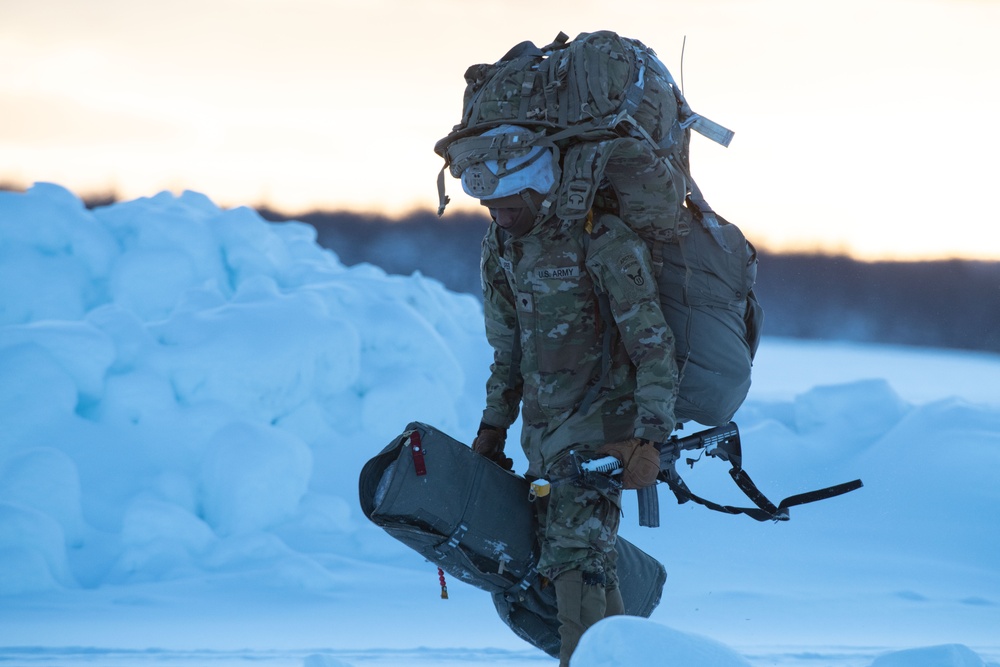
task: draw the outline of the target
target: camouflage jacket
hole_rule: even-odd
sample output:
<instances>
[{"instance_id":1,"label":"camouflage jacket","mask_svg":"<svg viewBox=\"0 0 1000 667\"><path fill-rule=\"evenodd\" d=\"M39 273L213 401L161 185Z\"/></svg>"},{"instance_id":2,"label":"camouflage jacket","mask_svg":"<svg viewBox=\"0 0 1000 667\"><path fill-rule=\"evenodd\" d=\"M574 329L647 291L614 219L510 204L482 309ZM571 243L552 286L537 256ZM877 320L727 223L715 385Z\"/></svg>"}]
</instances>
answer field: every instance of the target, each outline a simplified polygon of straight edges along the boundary
<instances>
[{"instance_id":1,"label":"camouflage jacket","mask_svg":"<svg viewBox=\"0 0 1000 667\"><path fill-rule=\"evenodd\" d=\"M481 265L487 338L494 350L483 422L498 427L509 427L522 409L522 445L529 461L529 474L540 475L570 446L591 454L602 444L637 436L662 443L673 431L675 398L678 382L673 336L661 312L648 248L634 232L616 216L600 215L589 236L581 222L550 219L519 238L513 238L493 223L484 239ZM616 326L609 373L602 378L604 325ZM607 292L614 322L601 322L596 289ZM592 386L604 384L587 411L579 409ZM520 368L510 369L519 332Z\"/></svg>"}]
</instances>

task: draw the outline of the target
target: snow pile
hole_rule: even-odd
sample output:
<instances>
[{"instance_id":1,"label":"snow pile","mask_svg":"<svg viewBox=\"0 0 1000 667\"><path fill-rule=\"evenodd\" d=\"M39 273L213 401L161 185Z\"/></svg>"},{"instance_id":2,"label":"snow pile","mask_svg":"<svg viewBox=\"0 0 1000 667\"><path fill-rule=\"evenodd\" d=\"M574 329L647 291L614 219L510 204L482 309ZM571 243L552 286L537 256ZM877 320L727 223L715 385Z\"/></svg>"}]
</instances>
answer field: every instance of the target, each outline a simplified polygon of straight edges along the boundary
<instances>
[{"instance_id":1,"label":"snow pile","mask_svg":"<svg viewBox=\"0 0 1000 667\"><path fill-rule=\"evenodd\" d=\"M489 359L480 305L421 276L389 276L370 264L348 268L316 244L313 228L298 223L268 224L249 209L221 210L201 194L161 195L88 211L76 197L56 185L40 184L24 194L0 194L0 647L88 646L276 649L399 650L420 646L524 646L496 617L485 593L455 583L449 602L438 604L423 586L437 582L432 568L366 521L357 506L360 467L414 419L468 440L478 424ZM757 360L754 390L737 418L744 436L744 466L771 500L861 476L866 487L848 496L792 510L792 521L775 526L674 504L662 488L663 529L636 529L633 500L627 499L622 533L666 564L671 577L652 620L621 618L600 623L585 636L574 665L657 664L659 655L674 654L688 667L749 664L728 646L836 645L928 648L864 657L874 667L984 664L972 647L995 647L1000 619L1000 488L993 477L1000 464L1000 359L986 355L896 354L897 362L880 368L863 350L765 340ZM714 500L744 505L719 462L705 460L681 472L694 491ZM352 664L351 654L311 651L297 660L309 666ZM516 446L508 449L519 471L527 466Z\"/></svg>"},{"instance_id":2,"label":"snow pile","mask_svg":"<svg viewBox=\"0 0 1000 667\"><path fill-rule=\"evenodd\" d=\"M920 649L911 649L895 652L879 657L872 663L871 667L988 667L984 660L967 647L960 645L944 645Z\"/></svg>"},{"instance_id":3,"label":"snow pile","mask_svg":"<svg viewBox=\"0 0 1000 667\"><path fill-rule=\"evenodd\" d=\"M731 649L708 638L683 633L644 619L628 617L614 617L598 624L585 634L572 661L572 667L627 667L648 663L650 656L668 656L671 664L687 667L750 667L750 663Z\"/></svg>"},{"instance_id":4,"label":"snow pile","mask_svg":"<svg viewBox=\"0 0 1000 667\"><path fill-rule=\"evenodd\" d=\"M622 617L615 617L599 623L585 634L571 662L571 667L632 667L645 664L666 664L687 667L751 667L752 663L726 646L706 637L683 633L645 619ZM966 646L951 644L889 652L879 656L870 663L870 667L996 667L997 663L988 663ZM664 662L649 662L654 656L667 656ZM812 662L821 656L813 654Z\"/></svg>"},{"instance_id":5,"label":"snow pile","mask_svg":"<svg viewBox=\"0 0 1000 667\"><path fill-rule=\"evenodd\" d=\"M359 518L350 499L360 464L417 416L460 434L474 431L479 406L469 399L484 377L465 372L483 365L468 360L486 354L478 305L419 276L390 277L371 265L347 269L314 242L314 229L299 223L269 225L249 209L222 211L199 193L167 194L89 211L71 194L55 185L37 185L26 194L0 193L0 325L0 424L0 594L157 580L242 569L266 551L312 571L299 585L329 586L321 568L302 558L278 534L348 538Z\"/></svg>"}]
</instances>

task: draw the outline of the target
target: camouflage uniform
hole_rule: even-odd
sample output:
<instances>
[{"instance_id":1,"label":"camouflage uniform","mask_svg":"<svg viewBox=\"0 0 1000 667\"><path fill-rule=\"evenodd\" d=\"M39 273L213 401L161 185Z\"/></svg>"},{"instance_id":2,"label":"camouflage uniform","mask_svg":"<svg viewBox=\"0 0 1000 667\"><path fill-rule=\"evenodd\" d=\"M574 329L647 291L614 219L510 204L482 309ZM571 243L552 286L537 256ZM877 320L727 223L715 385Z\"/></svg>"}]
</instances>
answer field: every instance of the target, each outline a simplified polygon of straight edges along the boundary
<instances>
[{"instance_id":1,"label":"camouflage uniform","mask_svg":"<svg viewBox=\"0 0 1000 667\"><path fill-rule=\"evenodd\" d=\"M494 350L483 422L506 429L523 410L522 445L529 462L528 476L552 476L571 448L587 459L603 444L638 437L662 443L673 431L675 394L678 383L672 335L660 309L652 263L646 245L623 221L607 213L598 217L591 234L581 222L551 218L517 239L492 224L483 243L482 272L487 336ZM613 554L619 520L620 494L566 486L554 493L540 519L542 535L541 571L551 578L571 568L614 577L614 567L606 555ZM608 373L602 381L604 325L617 327ZM607 292L614 322L600 322L596 290ZM592 386L603 384L587 411L579 409ZM518 334L520 365L510 372Z\"/></svg>"}]
</instances>

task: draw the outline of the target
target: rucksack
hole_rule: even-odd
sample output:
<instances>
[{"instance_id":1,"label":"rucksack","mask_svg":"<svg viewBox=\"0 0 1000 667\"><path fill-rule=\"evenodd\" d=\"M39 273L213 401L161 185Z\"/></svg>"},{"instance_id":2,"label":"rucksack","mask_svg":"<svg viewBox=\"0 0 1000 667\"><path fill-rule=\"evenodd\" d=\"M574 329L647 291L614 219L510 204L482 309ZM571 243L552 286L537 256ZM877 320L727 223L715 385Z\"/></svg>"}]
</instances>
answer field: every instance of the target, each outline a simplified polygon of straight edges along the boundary
<instances>
[{"instance_id":1,"label":"rucksack","mask_svg":"<svg viewBox=\"0 0 1000 667\"><path fill-rule=\"evenodd\" d=\"M675 413L676 419L714 426L728 423L748 394L753 359L759 342L763 313L754 293L758 254L740 230L711 210L689 172L689 149L691 129L727 147L734 133L693 112L666 67L647 46L609 31L582 34L572 41L562 32L553 43L540 49L530 42L521 42L495 63L468 67L462 119L434 148L446 162L438 178L440 215L449 201L444 192L444 169L458 178L468 166L488 160L501 160L530 144L550 147L558 157L562 176L542 207L560 218L587 224L598 211L616 214L648 244L657 274L661 309L675 336L677 361L681 374ZM525 129L513 142L481 135L499 125L512 125Z\"/></svg>"},{"instance_id":2,"label":"rucksack","mask_svg":"<svg viewBox=\"0 0 1000 667\"><path fill-rule=\"evenodd\" d=\"M490 593L499 617L519 636L552 656L558 656L560 644L554 588L534 569L538 561L537 526L526 479L502 468L429 424L413 422L381 452L366 463L359 476L359 498L362 511L371 521L454 577ZM659 603L667 573L659 562L620 536L616 540L619 585L627 615L648 617ZM489 503L476 502L488 497Z\"/></svg>"}]
</instances>

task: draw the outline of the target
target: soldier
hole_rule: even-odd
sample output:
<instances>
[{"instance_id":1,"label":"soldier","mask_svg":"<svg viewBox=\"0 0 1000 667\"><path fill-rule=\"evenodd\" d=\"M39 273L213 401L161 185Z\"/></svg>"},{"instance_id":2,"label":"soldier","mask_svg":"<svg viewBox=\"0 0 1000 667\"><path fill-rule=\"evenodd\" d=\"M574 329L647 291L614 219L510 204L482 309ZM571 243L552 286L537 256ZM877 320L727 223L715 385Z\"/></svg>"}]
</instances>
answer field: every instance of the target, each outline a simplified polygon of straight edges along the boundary
<instances>
[{"instance_id":1,"label":"soldier","mask_svg":"<svg viewBox=\"0 0 1000 667\"><path fill-rule=\"evenodd\" d=\"M489 209L493 219L482 245L482 281L487 338L495 351L482 422L473 444L474 450L510 469L511 461L504 453L507 428L522 414L522 446L529 463L527 477L561 478L572 470L571 449L584 458L613 454L625 463L622 480L626 489L654 484L660 465L654 443L666 441L675 426L674 405L678 381L673 336L661 312L648 246L623 222L613 214L594 211L588 223L561 220L551 213L553 196L559 181L559 166L552 148L537 144L511 158L474 163L461 174L463 189ZM555 587L561 644L560 664L565 666L584 631L604 617L624 612L614 560L621 505L620 488L585 488L568 484L554 487L549 497L536 501L540 546L539 570ZM495 136L517 133L515 126L501 126L484 134ZM614 336L605 338L604 327L612 327Z\"/></svg>"}]
</instances>

